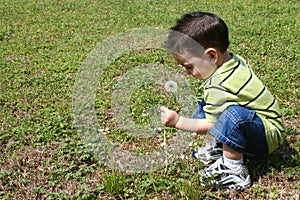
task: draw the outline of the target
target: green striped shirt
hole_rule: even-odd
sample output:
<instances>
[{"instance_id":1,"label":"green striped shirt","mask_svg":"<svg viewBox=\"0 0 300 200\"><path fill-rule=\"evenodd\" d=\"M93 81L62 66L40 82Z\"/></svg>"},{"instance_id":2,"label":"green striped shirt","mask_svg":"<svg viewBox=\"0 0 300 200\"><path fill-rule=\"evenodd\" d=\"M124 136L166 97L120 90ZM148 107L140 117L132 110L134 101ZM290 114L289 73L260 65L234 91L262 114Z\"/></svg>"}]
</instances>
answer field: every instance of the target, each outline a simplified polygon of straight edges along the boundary
<instances>
[{"instance_id":1,"label":"green striped shirt","mask_svg":"<svg viewBox=\"0 0 300 200\"><path fill-rule=\"evenodd\" d=\"M203 107L206 114L206 120L209 122L215 123L218 119L221 113L228 107L234 105L238 105L253 110L255 110L262 120L264 124L266 137L269 149L269 153L273 152L279 145L283 143L284 137L284 125L282 119L282 115L277 101L258 78L244 59L238 55L232 54L232 58L217 69L215 72L206 82L204 94L204 100L207 105Z\"/></svg>"}]
</instances>

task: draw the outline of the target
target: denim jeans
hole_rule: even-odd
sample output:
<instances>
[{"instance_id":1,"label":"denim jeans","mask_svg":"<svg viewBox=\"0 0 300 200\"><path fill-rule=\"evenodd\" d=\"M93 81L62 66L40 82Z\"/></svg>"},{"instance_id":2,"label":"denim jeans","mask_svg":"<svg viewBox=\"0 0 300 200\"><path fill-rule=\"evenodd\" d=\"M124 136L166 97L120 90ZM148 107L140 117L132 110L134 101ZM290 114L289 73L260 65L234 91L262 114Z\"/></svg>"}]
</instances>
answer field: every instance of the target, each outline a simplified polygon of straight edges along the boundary
<instances>
[{"instance_id":1,"label":"denim jeans","mask_svg":"<svg viewBox=\"0 0 300 200\"><path fill-rule=\"evenodd\" d=\"M240 153L247 153L259 155L263 155L268 153L268 147L265 134L265 130L263 122L260 117L256 114L255 110L251 110L247 108L239 106L230 106L222 113L213 127L209 132L215 137L217 141L224 143L230 147L234 150ZM203 107L207 104L202 100L199 104L197 108L191 118L205 118L205 113Z\"/></svg>"},{"instance_id":2,"label":"denim jeans","mask_svg":"<svg viewBox=\"0 0 300 200\"><path fill-rule=\"evenodd\" d=\"M192 116L192 118L200 119L204 119L206 118L205 113L203 109L203 108L206 104L204 100L202 100L198 105L198 106L194 112Z\"/></svg>"}]
</instances>

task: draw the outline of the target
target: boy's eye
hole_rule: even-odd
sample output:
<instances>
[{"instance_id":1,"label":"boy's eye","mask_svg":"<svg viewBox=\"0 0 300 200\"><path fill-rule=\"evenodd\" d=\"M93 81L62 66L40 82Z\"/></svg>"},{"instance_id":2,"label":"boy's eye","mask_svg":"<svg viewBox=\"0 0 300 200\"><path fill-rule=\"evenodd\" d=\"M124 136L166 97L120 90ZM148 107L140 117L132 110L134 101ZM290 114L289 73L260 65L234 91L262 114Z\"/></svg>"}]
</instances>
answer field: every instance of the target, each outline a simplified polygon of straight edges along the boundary
<instances>
[{"instance_id":1,"label":"boy's eye","mask_svg":"<svg viewBox=\"0 0 300 200\"><path fill-rule=\"evenodd\" d=\"M186 64L178 64L183 67L184 67L186 71L192 71L193 69L193 65L192 65L188 63Z\"/></svg>"},{"instance_id":2,"label":"boy's eye","mask_svg":"<svg viewBox=\"0 0 300 200\"><path fill-rule=\"evenodd\" d=\"M190 69L191 71L193 67L191 66L185 66L185 69L189 71Z\"/></svg>"}]
</instances>

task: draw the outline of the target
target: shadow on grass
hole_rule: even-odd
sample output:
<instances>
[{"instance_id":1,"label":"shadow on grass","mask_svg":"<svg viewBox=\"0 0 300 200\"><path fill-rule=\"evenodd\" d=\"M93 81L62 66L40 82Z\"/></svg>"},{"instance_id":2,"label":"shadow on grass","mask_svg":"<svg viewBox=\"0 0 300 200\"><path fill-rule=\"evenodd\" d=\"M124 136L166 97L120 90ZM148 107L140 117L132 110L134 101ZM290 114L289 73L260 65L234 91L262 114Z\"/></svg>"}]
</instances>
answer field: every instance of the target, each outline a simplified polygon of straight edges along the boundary
<instances>
[{"instance_id":1,"label":"shadow on grass","mask_svg":"<svg viewBox=\"0 0 300 200\"><path fill-rule=\"evenodd\" d=\"M292 178L290 177L298 176L299 166L300 152L291 146L291 142L289 142L285 140L282 146L281 146L275 151L271 154L263 156L257 157L248 158L247 166L249 170L250 176L251 174L251 180L255 182L259 180L259 178L275 171L275 173L278 172L284 171L285 174L287 178ZM298 139L294 140L297 144L297 140Z\"/></svg>"}]
</instances>

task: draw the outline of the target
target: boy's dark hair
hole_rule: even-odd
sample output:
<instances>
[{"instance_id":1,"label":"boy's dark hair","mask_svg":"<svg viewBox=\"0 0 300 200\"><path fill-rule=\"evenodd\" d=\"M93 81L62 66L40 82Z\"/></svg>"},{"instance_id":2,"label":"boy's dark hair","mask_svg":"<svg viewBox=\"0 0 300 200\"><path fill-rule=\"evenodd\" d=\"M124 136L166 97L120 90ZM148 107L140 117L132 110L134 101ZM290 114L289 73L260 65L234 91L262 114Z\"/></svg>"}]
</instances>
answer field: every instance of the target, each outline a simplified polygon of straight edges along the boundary
<instances>
[{"instance_id":1,"label":"boy's dark hair","mask_svg":"<svg viewBox=\"0 0 300 200\"><path fill-rule=\"evenodd\" d=\"M217 49L223 53L226 51L229 46L228 28L224 21L216 15L212 13L204 12L192 12L184 15L181 19L177 20L176 25L172 27L164 46L170 51L179 53L185 50L195 52L196 47L195 43L197 42L199 44L205 49L212 47Z\"/></svg>"}]
</instances>

